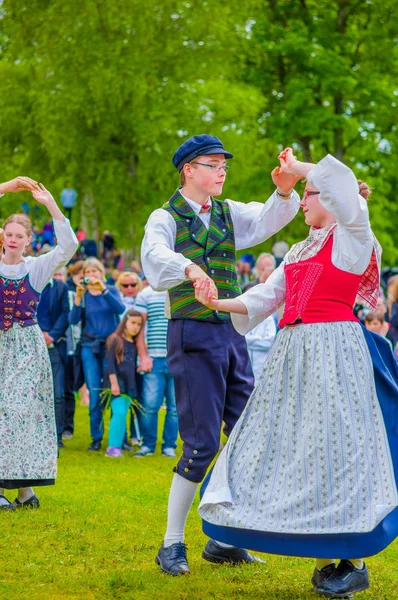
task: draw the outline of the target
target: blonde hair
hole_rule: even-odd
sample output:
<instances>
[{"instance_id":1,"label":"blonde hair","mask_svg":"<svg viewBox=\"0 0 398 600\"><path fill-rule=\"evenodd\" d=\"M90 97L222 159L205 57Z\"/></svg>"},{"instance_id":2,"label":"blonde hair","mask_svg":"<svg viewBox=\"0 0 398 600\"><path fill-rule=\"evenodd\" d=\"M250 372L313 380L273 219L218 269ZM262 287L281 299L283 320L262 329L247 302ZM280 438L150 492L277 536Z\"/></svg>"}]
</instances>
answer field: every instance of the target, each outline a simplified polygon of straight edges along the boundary
<instances>
[{"instance_id":1,"label":"blonde hair","mask_svg":"<svg viewBox=\"0 0 398 600\"><path fill-rule=\"evenodd\" d=\"M142 289L142 282L141 280L135 272L123 271L125 272L120 273L115 284L115 285L119 291L121 291L121 287L122 281L125 277L130 277L134 279L137 284L138 291L139 293Z\"/></svg>"},{"instance_id":2,"label":"blonde hair","mask_svg":"<svg viewBox=\"0 0 398 600\"><path fill-rule=\"evenodd\" d=\"M5 230L8 224L15 223L22 225L25 229L28 237L32 237L32 224L30 220L25 214L21 213L17 213L9 216L6 220L3 225L3 229Z\"/></svg>"},{"instance_id":3,"label":"blonde hair","mask_svg":"<svg viewBox=\"0 0 398 600\"><path fill-rule=\"evenodd\" d=\"M85 273L86 269L91 266L97 269L101 272L102 278L105 282L105 270L104 266L97 258L93 257L89 257L84 261L83 266L83 273Z\"/></svg>"},{"instance_id":4,"label":"blonde hair","mask_svg":"<svg viewBox=\"0 0 398 600\"><path fill-rule=\"evenodd\" d=\"M186 178L184 170L185 165L188 164L192 166L195 166L195 163L191 162L187 162L189 163L185 163L180 171L180 184L182 188L186 183ZM197 156L196 158L198 158Z\"/></svg>"}]
</instances>

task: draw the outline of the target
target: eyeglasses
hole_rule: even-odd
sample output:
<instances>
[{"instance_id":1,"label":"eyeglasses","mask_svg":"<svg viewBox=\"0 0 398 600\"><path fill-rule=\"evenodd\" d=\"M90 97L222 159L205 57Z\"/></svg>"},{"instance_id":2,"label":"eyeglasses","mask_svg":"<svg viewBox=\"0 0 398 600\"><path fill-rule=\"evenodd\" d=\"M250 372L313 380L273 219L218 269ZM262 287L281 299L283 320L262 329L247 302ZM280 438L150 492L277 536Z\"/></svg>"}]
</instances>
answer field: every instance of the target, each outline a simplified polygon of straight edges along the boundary
<instances>
[{"instance_id":1,"label":"eyeglasses","mask_svg":"<svg viewBox=\"0 0 398 600\"><path fill-rule=\"evenodd\" d=\"M123 284L122 282L121 286L124 288L130 288L128 287L135 288L137 285L137 283L131 283Z\"/></svg>"},{"instance_id":2,"label":"eyeglasses","mask_svg":"<svg viewBox=\"0 0 398 600\"><path fill-rule=\"evenodd\" d=\"M211 165L206 163L194 162L190 163L192 164L196 164L202 166L208 167L209 168L214 172L221 173L222 169L223 170L227 173L228 170L230 170L230 166L226 165L222 166Z\"/></svg>"},{"instance_id":3,"label":"eyeglasses","mask_svg":"<svg viewBox=\"0 0 398 600\"><path fill-rule=\"evenodd\" d=\"M310 191L306 190L305 192L304 190L303 200L307 200L305 199L309 196L317 195L321 193L318 191Z\"/></svg>"}]
</instances>

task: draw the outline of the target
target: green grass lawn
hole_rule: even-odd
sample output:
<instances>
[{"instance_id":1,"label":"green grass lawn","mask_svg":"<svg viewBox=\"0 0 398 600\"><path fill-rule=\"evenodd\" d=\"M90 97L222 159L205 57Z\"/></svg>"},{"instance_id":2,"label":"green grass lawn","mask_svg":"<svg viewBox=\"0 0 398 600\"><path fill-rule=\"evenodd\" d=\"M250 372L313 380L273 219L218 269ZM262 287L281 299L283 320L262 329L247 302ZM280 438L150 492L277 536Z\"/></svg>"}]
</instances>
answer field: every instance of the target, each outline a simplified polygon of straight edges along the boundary
<instances>
[{"instance_id":1,"label":"green grass lawn","mask_svg":"<svg viewBox=\"0 0 398 600\"><path fill-rule=\"evenodd\" d=\"M201 522L197 512L197 499L188 519L186 541L189 548L189 562L192 572L191 576L175 578L163 574L155 564L154 559L165 529L167 500L174 461L163 457L158 449L155 456L138 460L127 454L124 459L108 459L102 453L88 454L89 435L87 407L77 406L76 436L61 453L58 478L55 486L36 490L42 502L39 511L22 511L0 514L0 600L63 600L120 599L136 600L149 599L170 600L235 599L276 599L291 600L317 597L312 591L310 580L313 567L313 560L265 555L266 565L228 567L213 565L200 558L207 539L201 531ZM357 595L355 599L392 600L398 599L398 540L385 551L367 561L371 577L371 590ZM14 491L7 496L14 499Z\"/></svg>"}]
</instances>

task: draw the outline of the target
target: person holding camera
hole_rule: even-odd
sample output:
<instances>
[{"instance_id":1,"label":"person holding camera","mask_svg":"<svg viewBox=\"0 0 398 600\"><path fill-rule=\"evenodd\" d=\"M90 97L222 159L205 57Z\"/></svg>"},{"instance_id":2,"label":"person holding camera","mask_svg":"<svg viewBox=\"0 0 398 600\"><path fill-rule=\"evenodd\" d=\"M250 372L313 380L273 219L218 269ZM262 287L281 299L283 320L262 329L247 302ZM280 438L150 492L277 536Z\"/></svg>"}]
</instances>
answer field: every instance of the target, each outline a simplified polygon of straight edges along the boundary
<instances>
[{"instance_id":1,"label":"person holding camera","mask_svg":"<svg viewBox=\"0 0 398 600\"><path fill-rule=\"evenodd\" d=\"M100 394L105 365L105 346L107 337L115 331L120 321L120 315L126 310L120 299L120 292L113 286L107 286L105 282L105 269L101 262L94 257L90 257L83 263L83 280L77 284L74 305L69 315L69 324L75 325L81 322L82 329L81 342L81 353L84 375L90 397L89 406L91 441L88 451L100 451L104 431L102 410Z\"/></svg>"}]
</instances>

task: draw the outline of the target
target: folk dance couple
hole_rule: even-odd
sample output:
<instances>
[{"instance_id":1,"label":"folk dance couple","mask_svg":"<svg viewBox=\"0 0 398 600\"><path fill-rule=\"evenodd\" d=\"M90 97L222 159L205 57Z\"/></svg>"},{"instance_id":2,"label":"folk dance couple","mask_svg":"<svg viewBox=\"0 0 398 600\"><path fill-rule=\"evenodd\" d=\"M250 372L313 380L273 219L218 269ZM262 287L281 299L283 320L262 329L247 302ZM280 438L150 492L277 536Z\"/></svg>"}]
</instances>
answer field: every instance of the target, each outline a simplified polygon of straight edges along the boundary
<instances>
[{"instance_id":1,"label":"folk dance couple","mask_svg":"<svg viewBox=\"0 0 398 600\"><path fill-rule=\"evenodd\" d=\"M361 557L379 553L398 536L398 403L397 370L387 342L362 328L352 311L357 294L374 307L379 291L380 248L371 231L366 200L368 186L358 183L350 169L329 155L316 165L298 162L289 148L280 157L281 166L271 173L277 190L265 204L214 200L221 194L226 175L228 154L218 138L201 134L188 140L176 151L173 161L180 173L181 189L160 209L151 214L147 225L142 254L144 270L153 288L169 290L169 363L175 382L181 436L184 442L183 456L176 467L169 498L166 536L155 560L164 571L173 575L189 573L184 535L185 522L197 488L217 451L222 420L229 439L205 485L200 507L204 532L210 536L202 557L213 562L248 563L256 559L243 549L317 558L312 583L317 593L340 598L369 587L367 568ZM304 177L307 181L301 205L311 232L307 239L293 246L280 267L267 280L241 295L237 283L235 251L260 243L281 229L298 212L299 200L292 187ZM262 377L251 395L253 380L243 335L285 303L278 337L268 357Z\"/></svg>"}]
</instances>

